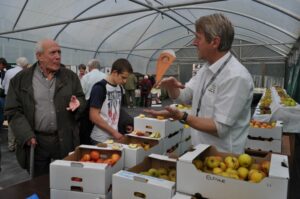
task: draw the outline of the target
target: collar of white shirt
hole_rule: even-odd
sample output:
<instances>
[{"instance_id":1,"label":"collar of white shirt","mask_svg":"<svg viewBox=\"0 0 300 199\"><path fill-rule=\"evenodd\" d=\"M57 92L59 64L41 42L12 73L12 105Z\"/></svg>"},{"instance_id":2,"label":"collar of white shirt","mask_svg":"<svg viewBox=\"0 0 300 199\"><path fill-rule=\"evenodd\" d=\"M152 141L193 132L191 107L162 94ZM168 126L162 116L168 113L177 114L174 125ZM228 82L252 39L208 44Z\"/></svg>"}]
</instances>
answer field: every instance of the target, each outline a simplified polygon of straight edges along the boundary
<instances>
[{"instance_id":1,"label":"collar of white shirt","mask_svg":"<svg viewBox=\"0 0 300 199\"><path fill-rule=\"evenodd\" d=\"M213 64L211 65L207 65L207 67L212 73L216 73L218 70L230 55L230 52L227 52L226 54Z\"/></svg>"}]
</instances>

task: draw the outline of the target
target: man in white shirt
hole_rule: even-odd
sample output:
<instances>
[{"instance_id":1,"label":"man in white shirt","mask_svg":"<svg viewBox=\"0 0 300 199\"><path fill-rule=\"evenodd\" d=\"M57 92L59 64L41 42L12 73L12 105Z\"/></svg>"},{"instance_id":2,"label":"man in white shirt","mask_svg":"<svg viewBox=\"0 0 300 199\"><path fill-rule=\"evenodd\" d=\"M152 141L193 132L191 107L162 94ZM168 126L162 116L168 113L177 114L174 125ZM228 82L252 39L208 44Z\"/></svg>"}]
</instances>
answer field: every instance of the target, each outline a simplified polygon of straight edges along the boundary
<instances>
[{"instance_id":1,"label":"man in white shirt","mask_svg":"<svg viewBox=\"0 0 300 199\"><path fill-rule=\"evenodd\" d=\"M253 81L251 76L247 70L230 52L234 36L234 30L230 21L223 14L214 14L212 15L204 16L198 19L195 24L196 30L196 37L193 44L197 49L199 59L208 61L186 85L182 84L173 77L164 79L157 85L166 88L170 97L174 99L178 99L186 103L192 103L192 114L188 115L186 112L182 112L170 107L166 107L166 110L159 111L149 110L147 112L153 115L162 115L166 117L171 117L187 124L192 127L192 144L196 145L200 143L214 145L218 150L233 153L243 153L246 140L248 133L251 112L250 108L253 94Z\"/></svg>"},{"instance_id":2,"label":"man in white shirt","mask_svg":"<svg viewBox=\"0 0 300 199\"><path fill-rule=\"evenodd\" d=\"M18 73L24 69L26 69L27 68L29 63L28 62L27 58L23 57L19 57L16 61L16 66L13 68L12 68L6 72L2 85L5 91L5 95L7 95L8 90L10 82L11 79ZM15 151L16 142L15 137L9 124L8 126L8 148L11 152Z\"/></svg>"},{"instance_id":3,"label":"man in white shirt","mask_svg":"<svg viewBox=\"0 0 300 199\"><path fill-rule=\"evenodd\" d=\"M94 84L106 78L106 74L100 71L101 69L100 63L97 59L93 59L89 61L87 65L88 66L88 70L89 72L82 77L81 82L81 83L86 100L89 100L91 91Z\"/></svg>"}]
</instances>

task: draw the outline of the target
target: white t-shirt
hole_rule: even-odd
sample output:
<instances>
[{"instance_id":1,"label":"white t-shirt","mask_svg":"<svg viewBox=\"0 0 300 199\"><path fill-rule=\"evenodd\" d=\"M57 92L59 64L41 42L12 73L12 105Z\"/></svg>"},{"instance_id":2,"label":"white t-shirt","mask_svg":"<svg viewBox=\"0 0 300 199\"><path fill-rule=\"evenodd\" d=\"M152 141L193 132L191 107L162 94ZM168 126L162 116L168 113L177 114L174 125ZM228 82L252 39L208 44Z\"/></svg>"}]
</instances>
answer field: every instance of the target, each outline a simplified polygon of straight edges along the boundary
<instances>
[{"instance_id":1,"label":"white t-shirt","mask_svg":"<svg viewBox=\"0 0 300 199\"><path fill-rule=\"evenodd\" d=\"M103 80L95 84L95 85L92 90L90 98L90 107L100 108L100 115L108 124L108 125L117 130L118 130L118 125L120 113L122 96L122 91L121 86L117 85L112 85L109 83L104 79ZM111 134L106 132L101 129L96 125L94 125L93 129L90 136L92 139L98 142L103 142L109 139L113 138Z\"/></svg>"},{"instance_id":2,"label":"white t-shirt","mask_svg":"<svg viewBox=\"0 0 300 199\"><path fill-rule=\"evenodd\" d=\"M88 73L83 76L80 81L81 81L82 88L85 95L86 100L88 100L90 97L91 91L94 84L106 78L106 74L102 72L97 69L93 69Z\"/></svg>"},{"instance_id":3,"label":"white t-shirt","mask_svg":"<svg viewBox=\"0 0 300 199\"><path fill-rule=\"evenodd\" d=\"M217 77L206 90L203 97L198 116L200 117L213 118L215 122L219 123L227 127L218 129L218 137L193 129L192 130L192 144L196 145L200 143L214 145L221 151L236 153L241 153L243 152L249 128L249 123L251 115L251 105L253 94L253 81L251 75L243 65L233 56L232 57ZM203 85L208 83L211 78L230 55L229 52L212 65L205 64L187 84L185 89L181 90L179 98L181 101L192 102L192 111L193 115L196 115L198 105L201 92Z\"/></svg>"}]
</instances>

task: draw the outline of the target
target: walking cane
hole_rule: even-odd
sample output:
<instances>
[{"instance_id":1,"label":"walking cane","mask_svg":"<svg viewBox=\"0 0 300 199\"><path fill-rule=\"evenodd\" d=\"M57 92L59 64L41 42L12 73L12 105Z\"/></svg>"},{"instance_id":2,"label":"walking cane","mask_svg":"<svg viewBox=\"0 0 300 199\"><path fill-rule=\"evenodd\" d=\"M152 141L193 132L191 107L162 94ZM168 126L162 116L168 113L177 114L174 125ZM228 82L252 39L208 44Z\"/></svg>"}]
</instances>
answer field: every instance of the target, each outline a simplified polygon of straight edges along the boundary
<instances>
[{"instance_id":1,"label":"walking cane","mask_svg":"<svg viewBox=\"0 0 300 199\"><path fill-rule=\"evenodd\" d=\"M30 147L30 166L29 170L30 178L33 179L34 175L34 154L35 146L31 144Z\"/></svg>"}]
</instances>

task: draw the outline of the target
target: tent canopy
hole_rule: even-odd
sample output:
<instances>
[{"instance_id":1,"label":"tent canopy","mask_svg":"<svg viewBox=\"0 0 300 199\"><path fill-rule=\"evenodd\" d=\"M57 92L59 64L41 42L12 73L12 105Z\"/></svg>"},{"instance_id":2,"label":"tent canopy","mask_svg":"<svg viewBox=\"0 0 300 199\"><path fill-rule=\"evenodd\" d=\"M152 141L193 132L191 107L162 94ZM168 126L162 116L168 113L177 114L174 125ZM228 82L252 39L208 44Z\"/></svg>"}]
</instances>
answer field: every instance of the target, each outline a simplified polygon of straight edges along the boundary
<instances>
[{"instance_id":1,"label":"tent canopy","mask_svg":"<svg viewBox=\"0 0 300 199\"><path fill-rule=\"evenodd\" d=\"M98 58L103 66L110 66L117 59L121 57L128 59L136 72L145 73L154 73L157 58L160 52L165 49L174 49L177 56L176 64L183 64L197 62L195 48L191 46L194 36L194 21L205 14L222 13L231 20L235 28L235 39L233 47L233 51L243 63L267 62L279 63L283 65L293 46L299 37L300 29L300 0L166 0L57 0L52 1L44 0L0 0L0 56L4 57L10 62L14 62L17 57L25 55L31 62L35 62L34 46L37 41L44 38L53 38L62 46L62 62L71 65L76 65L87 62L90 58Z\"/></svg>"}]
</instances>

